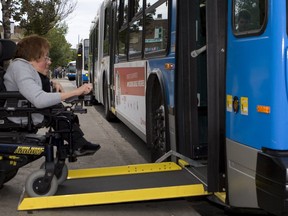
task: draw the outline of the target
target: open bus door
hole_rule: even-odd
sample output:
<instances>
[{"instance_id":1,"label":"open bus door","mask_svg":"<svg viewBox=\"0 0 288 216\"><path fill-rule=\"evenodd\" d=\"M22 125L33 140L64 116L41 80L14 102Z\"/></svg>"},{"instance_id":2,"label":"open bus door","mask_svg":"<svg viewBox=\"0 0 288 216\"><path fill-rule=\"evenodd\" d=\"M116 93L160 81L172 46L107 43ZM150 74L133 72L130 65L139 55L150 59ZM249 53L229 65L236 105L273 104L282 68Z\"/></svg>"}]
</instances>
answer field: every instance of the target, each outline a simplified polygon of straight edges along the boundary
<instances>
[{"instance_id":1,"label":"open bus door","mask_svg":"<svg viewBox=\"0 0 288 216\"><path fill-rule=\"evenodd\" d=\"M208 192L217 192L222 191L225 187L225 51L226 7L226 0L214 1L204 1L200 0L194 1L186 0L178 1L178 31L177 57L176 96L176 116L177 140L179 153L196 160L207 160L207 168L199 173L208 188ZM218 19L220 13L223 18Z\"/></svg>"}]
</instances>

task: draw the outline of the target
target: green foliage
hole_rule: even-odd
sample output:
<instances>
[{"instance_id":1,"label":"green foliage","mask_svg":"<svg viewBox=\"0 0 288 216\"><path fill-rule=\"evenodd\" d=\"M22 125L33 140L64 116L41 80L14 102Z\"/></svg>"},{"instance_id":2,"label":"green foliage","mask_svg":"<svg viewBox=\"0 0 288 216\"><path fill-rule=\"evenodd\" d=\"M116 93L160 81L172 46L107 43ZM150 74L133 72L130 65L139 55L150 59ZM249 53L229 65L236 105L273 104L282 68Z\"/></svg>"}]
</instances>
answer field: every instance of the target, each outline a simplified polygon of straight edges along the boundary
<instances>
[{"instance_id":1,"label":"green foliage","mask_svg":"<svg viewBox=\"0 0 288 216\"><path fill-rule=\"evenodd\" d=\"M37 34L46 37L49 41L51 45L50 56L52 60L51 69L59 65L61 66L66 65L70 61L76 59L76 50L71 50L71 44L68 43L65 38L68 28L66 24L61 22L71 13L72 13L76 6L75 0L1 0L3 14L2 12L2 19L8 22L7 26L10 26L10 18L13 18L15 21L20 23L20 27L25 30L25 35ZM10 30L7 35L8 36L4 38L10 38Z\"/></svg>"},{"instance_id":2,"label":"green foliage","mask_svg":"<svg viewBox=\"0 0 288 216\"><path fill-rule=\"evenodd\" d=\"M51 29L46 36L49 41L51 45L50 54L50 58L52 59L52 63L51 68L55 68L57 66L62 66L67 65L68 62L76 58L76 50L72 50L71 48L71 44L68 43L65 38L65 35L67 31L67 25L65 24L61 24L63 25L56 28Z\"/></svg>"},{"instance_id":3,"label":"green foliage","mask_svg":"<svg viewBox=\"0 0 288 216\"><path fill-rule=\"evenodd\" d=\"M20 27L26 30L25 35L35 34L42 35L46 35L52 28L56 27L62 21L71 13L72 13L76 6L76 2L69 0L19 0L18 3L13 5L14 11L12 14L14 20L20 23Z\"/></svg>"},{"instance_id":4,"label":"green foliage","mask_svg":"<svg viewBox=\"0 0 288 216\"><path fill-rule=\"evenodd\" d=\"M35 33L39 35L43 35L47 34L49 30L53 28L57 22L57 16L54 9L53 5L49 4L50 3L43 2L43 3L38 1L33 3L34 2L27 2L28 3L24 3L21 9L21 12L26 15L28 19L21 18L20 22L20 26L26 30L26 35L29 35Z\"/></svg>"}]
</instances>

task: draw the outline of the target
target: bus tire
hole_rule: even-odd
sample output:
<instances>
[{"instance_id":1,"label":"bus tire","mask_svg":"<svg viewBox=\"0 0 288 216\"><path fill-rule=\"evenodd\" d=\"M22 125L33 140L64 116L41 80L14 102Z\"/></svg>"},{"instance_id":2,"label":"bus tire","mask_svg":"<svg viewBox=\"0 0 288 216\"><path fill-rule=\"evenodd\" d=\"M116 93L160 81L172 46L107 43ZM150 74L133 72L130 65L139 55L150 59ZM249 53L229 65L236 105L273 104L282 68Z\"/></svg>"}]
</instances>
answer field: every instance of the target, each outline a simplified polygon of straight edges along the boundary
<instances>
[{"instance_id":1,"label":"bus tire","mask_svg":"<svg viewBox=\"0 0 288 216\"><path fill-rule=\"evenodd\" d=\"M147 98L148 96L147 110L146 108L147 120L146 128L147 136L147 144L151 151L151 162L154 162L170 150L170 146L168 128L169 128L167 111L164 100L164 95L158 80L157 84L153 84L153 89L150 90L151 94L148 93Z\"/></svg>"},{"instance_id":2,"label":"bus tire","mask_svg":"<svg viewBox=\"0 0 288 216\"><path fill-rule=\"evenodd\" d=\"M104 104L105 118L107 121L112 122L114 121L116 117L115 116L110 110L109 108L109 104L108 89L108 83L106 79L104 81L104 87L103 91L104 99Z\"/></svg>"}]
</instances>

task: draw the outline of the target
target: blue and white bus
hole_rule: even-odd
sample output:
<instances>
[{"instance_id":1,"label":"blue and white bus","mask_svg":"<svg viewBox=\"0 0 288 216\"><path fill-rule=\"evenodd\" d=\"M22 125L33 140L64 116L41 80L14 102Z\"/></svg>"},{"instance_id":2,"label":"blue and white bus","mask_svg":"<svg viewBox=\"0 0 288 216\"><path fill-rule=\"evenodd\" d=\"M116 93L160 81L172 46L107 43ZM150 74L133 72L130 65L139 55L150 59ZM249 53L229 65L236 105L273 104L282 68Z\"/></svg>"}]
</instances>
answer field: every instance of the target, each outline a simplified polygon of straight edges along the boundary
<instances>
[{"instance_id":1,"label":"blue and white bus","mask_svg":"<svg viewBox=\"0 0 288 216\"><path fill-rule=\"evenodd\" d=\"M208 192L216 196L233 209L260 209L276 215L287 215L288 181L288 135L287 131L288 121L288 73L287 0L104 0L93 22L90 33L91 76L93 81L95 99L104 105L106 118L110 120L116 117L122 121L144 140L151 149L152 161L169 152L176 153L188 159L196 181L200 181ZM200 163L204 166L193 166L193 162Z\"/></svg>"},{"instance_id":2,"label":"blue and white bus","mask_svg":"<svg viewBox=\"0 0 288 216\"><path fill-rule=\"evenodd\" d=\"M76 61L71 61L67 64L66 71L66 75L67 77L70 81L75 80L76 74Z\"/></svg>"},{"instance_id":3,"label":"blue and white bus","mask_svg":"<svg viewBox=\"0 0 288 216\"><path fill-rule=\"evenodd\" d=\"M88 83L89 81L89 58L89 39L83 39L78 45L77 50L76 67L77 71L76 76L76 86L78 87L82 85L84 83Z\"/></svg>"}]
</instances>

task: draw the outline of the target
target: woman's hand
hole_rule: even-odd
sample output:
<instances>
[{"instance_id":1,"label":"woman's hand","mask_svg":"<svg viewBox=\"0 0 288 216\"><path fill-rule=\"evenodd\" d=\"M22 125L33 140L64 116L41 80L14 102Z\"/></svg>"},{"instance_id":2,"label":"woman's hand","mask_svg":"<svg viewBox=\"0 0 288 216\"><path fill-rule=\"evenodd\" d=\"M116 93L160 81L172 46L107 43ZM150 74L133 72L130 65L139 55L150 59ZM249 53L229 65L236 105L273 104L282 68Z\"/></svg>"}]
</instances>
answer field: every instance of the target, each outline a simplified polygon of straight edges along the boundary
<instances>
[{"instance_id":1,"label":"woman's hand","mask_svg":"<svg viewBox=\"0 0 288 216\"><path fill-rule=\"evenodd\" d=\"M62 101L67 99L68 98L76 96L85 95L91 92L92 88L92 84L91 83L87 84L88 83L84 84L78 88L68 92L64 92L62 93L61 91L61 99Z\"/></svg>"},{"instance_id":2,"label":"woman's hand","mask_svg":"<svg viewBox=\"0 0 288 216\"><path fill-rule=\"evenodd\" d=\"M91 92L92 88L92 84L90 83L88 84L86 83L84 84L78 88L76 89L78 97L80 95L85 95Z\"/></svg>"}]
</instances>

